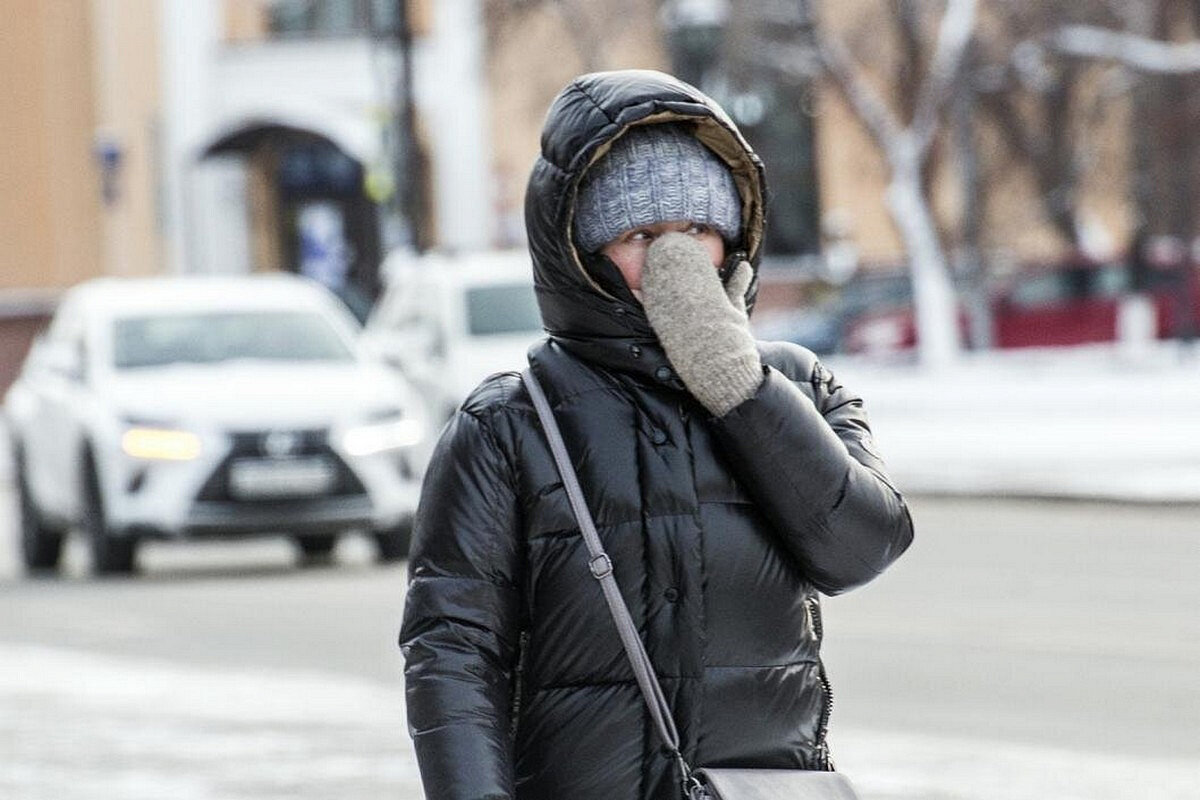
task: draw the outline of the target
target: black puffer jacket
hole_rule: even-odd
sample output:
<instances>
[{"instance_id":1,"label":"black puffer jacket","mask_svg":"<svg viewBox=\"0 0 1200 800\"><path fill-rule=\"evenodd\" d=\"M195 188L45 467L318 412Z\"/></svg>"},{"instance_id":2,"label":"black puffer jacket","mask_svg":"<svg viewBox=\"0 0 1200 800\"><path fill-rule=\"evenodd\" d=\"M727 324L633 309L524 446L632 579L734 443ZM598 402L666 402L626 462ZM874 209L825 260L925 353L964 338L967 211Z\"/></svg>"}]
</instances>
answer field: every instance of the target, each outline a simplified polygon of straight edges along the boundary
<instances>
[{"instance_id":1,"label":"black puffer jacket","mask_svg":"<svg viewBox=\"0 0 1200 800\"><path fill-rule=\"evenodd\" d=\"M822 768L829 697L818 653L821 631L817 592L836 593L868 581L900 555L912 539L911 520L875 453L860 401L837 383L807 350L791 345L762 345L765 380L754 398L714 420L679 385L638 304L606 264L586 274L569 243L571 199L585 166L627 125L684 117L700 121L699 135L731 163L744 197L746 247L754 261L762 233L762 178L759 163L728 120L697 91L657 73L626 72L583 76L564 92L551 109L528 192L527 221L542 314L551 339L531 350L532 367L547 391L626 601L672 705L686 756L693 764ZM517 376L508 373L486 381L464 404L444 431L426 478L415 532L403 631L409 720L427 795L438 800L493 798L632 800L679 798L673 765L662 753L608 612L531 403Z\"/></svg>"}]
</instances>

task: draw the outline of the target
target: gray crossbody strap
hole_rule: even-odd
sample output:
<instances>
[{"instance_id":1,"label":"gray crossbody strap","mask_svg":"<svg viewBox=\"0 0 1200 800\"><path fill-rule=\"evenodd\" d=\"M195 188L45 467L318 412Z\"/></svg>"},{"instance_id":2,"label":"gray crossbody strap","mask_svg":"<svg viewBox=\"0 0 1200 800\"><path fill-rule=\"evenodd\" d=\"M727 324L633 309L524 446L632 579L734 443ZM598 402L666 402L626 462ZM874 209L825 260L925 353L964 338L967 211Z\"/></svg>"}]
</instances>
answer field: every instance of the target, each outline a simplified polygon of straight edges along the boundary
<instances>
[{"instance_id":1,"label":"gray crossbody strap","mask_svg":"<svg viewBox=\"0 0 1200 800\"><path fill-rule=\"evenodd\" d=\"M648 709L661 738L679 764L685 783L690 779L690 770L680 754L678 733L668 704L614 577L610 558L604 551L552 411L541 386L528 368L522 372L522 378L536 409L573 511L589 553L589 569L599 583Z\"/></svg>"}]
</instances>

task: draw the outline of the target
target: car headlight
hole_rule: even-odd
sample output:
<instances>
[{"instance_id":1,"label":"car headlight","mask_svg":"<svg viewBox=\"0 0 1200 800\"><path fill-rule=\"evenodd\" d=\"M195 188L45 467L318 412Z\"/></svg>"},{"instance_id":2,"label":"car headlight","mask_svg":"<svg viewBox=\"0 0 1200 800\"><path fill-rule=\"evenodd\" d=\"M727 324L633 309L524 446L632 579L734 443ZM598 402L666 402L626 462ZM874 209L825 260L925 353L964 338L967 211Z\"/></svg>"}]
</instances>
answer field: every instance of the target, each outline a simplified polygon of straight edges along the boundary
<instances>
[{"instance_id":1,"label":"car headlight","mask_svg":"<svg viewBox=\"0 0 1200 800\"><path fill-rule=\"evenodd\" d=\"M121 439L121 446L124 453L133 458L153 460L188 461L198 457L201 450L201 441L197 435L188 431L163 428L133 427L125 431Z\"/></svg>"},{"instance_id":2,"label":"car headlight","mask_svg":"<svg viewBox=\"0 0 1200 800\"><path fill-rule=\"evenodd\" d=\"M340 444L345 453L351 456L361 457L412 446L420 442L424 436L424 425L420 419L401 417L385 421L369 423L348 428L342 434Z\"/></svg>"}]
</instances>

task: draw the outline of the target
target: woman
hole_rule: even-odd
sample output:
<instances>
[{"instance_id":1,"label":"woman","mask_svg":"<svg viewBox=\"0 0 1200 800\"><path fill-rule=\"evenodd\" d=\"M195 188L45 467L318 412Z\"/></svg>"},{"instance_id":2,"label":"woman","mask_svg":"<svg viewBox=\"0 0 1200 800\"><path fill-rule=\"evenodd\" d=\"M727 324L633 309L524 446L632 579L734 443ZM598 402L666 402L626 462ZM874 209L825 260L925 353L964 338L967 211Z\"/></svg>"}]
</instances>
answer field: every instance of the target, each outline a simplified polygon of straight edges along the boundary
<instances>
[{"instance_id":1,"label":"woman","mask_svg":"<svg viewBox=\"0 0 1200 800\"><path fill-rule=\"evenodd\" d=\"M874 449L861 402L800 346L753 342L746 325L765 224L762 165L727 116L698 90L660 72L622 71L580 76L560 93L549 112L526 196L526 219L540 308L549 338L530 350L530 365L548 395L622 591L675 715L685 757L694 765L827 769L830 692L819 656L821 629L818 593L835 594L873 579L912 541L911 520ZM596 581L537 417L517 375L490 377L467 399L444 431L427 475L416 523L403 631L409 720L427 796L431 798L571 798L575 800L677 800L681 791L674 761L664 755Z\"/></svg>"}]
</instances>

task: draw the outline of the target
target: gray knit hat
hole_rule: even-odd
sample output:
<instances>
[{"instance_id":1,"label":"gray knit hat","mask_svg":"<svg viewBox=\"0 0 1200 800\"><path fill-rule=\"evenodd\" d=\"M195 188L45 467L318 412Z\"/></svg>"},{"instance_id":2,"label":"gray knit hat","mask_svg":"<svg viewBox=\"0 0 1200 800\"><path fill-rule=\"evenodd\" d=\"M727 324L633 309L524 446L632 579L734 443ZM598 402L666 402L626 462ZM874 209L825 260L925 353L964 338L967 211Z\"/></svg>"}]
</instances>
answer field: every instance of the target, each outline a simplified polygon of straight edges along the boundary
<instances>
[{"instance_id":1,"label":"gray knit hat","mask_svg":"<svg viewBox=\"0 0 1200 800\"><path fill-rule=\"evenodd\" d=\"M693 135L694 126L683 123L661 123L634 127L616 140L609 151L587 171L577 193L574 221L575 242L583 253L594 253L622 233L638 226L671 221L689 221L710 225L728 242L738 242L741 230L741 201L731 173L725 162Z\"/></svg>"}]
</instances>

